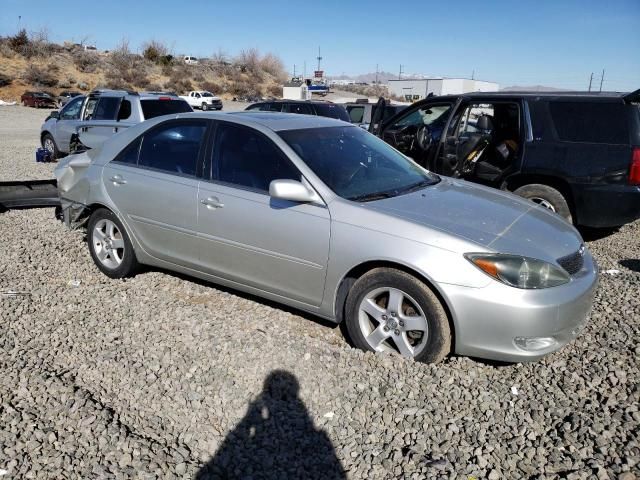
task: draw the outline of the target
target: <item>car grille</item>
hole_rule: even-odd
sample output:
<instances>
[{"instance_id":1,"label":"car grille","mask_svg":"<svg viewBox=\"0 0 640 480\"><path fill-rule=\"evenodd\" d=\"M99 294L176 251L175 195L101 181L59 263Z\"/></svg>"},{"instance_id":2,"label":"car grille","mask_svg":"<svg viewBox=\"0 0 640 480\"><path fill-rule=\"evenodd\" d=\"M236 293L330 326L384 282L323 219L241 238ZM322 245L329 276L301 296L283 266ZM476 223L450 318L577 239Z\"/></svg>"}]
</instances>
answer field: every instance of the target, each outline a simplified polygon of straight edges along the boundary
<instances>
[{"instance_id":1,"label":"car grille","mask_svg":"<svg viewBox=\"0 0 640 480\"><path fill-rule=\"evenodd\" d=\"M582 269L584 262L584 246L581 246L579 250L569 255L562 257L557 260L559 264L565 271L571 275L574 275Z\"/></svg>"}]
</instances>

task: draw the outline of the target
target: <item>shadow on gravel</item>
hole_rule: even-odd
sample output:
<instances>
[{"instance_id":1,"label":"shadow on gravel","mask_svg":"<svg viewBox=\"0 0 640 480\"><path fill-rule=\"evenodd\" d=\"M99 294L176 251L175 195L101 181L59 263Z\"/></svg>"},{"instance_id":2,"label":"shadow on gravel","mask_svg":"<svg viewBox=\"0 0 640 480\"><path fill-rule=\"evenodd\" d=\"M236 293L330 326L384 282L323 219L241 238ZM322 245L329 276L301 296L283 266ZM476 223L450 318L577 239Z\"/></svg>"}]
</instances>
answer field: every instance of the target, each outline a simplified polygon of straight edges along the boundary
<instances>
[{"instance_id":1,"label":"shadow on gravel","mask_svg":"<svg viewBox=\"0 0 640 480\"><path fill-rule=\"evenodd\" d=\"M584 227L579 227L578 229L584 240L588 242L599 240L614 234L619 231L619 227L600 228Z\"/></svg>"},{"instance_id":2,"label":"shadow on gravel","mask_svg":"<svg viewBox=\"0 0 640 480\"><path fill-rule=\"evenodd\" d=\"M196 473L195 480L202 480L246 478L274 479L295 478L345 479L346 475L330 440L325 432L316 428L304 404L298 396L299 385L294 375L284 370L277 370L270 373L265 380L263 390L259 396L249 407L247 413L235 429L229 433L212 459Z\"/></svg>"},{"instance_id":3,"label":"shadow on gravel","mask_svg":"<svg viewBox=\"0 0 640 480\"><path fill-rule=\"evenodd\" d=\"M624 267L628 269L636 272L640 272L640 259L624 259L619 261L619 264Z\"/></svg>"}]
</instances>

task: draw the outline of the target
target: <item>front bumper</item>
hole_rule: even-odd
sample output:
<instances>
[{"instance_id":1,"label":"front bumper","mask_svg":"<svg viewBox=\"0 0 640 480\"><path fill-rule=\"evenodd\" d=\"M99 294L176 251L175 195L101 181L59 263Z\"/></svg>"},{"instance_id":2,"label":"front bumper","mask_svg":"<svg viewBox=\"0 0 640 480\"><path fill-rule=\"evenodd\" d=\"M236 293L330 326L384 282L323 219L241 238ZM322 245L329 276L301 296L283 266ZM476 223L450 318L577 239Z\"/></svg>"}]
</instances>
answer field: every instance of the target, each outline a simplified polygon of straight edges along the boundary
<instances>
[{"instance_id":1,"label":"front bumper","mask_svg":"<svg viewBox=\"0 0 640 480\"><path fill-rule=\"evenodd\" d=\"M455 352L464 355L509 362L533 361L561 348L575 338L585 323L591 306L598 281L597 267L590 253L586 250L583 268L567 284L556 287L538 290L521 290L493 281L485 288L472 288L453 285L440 285L449 302L454 319L455 333ZM537 348L523 348L521 339L531 339Z\"/></svg>"}]
</instances>

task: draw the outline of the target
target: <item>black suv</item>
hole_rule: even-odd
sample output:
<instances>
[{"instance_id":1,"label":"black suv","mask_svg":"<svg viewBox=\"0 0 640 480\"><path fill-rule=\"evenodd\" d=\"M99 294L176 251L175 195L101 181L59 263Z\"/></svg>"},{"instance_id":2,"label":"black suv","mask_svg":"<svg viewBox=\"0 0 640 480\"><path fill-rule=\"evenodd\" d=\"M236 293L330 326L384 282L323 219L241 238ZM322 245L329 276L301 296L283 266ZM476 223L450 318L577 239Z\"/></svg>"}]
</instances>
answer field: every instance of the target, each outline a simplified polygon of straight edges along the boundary
<instances>
[{"instance_id":1,"label":"black suv","mask_svg":"<svg viewBox=\"0 0 640 480\"><path fill-rule=\"evenodd\" d=\"M640 218L640 94L639 90L630 94L607 93L534 93L530 92L472 93L453 96L431 97L416 103L374 129L374 121L369 130L431 171L510 191L552 210L577 225L592 227L615 227Z\"/></svg>"},{"instance_id":2,"label":"black suv","mask_svg":"<svg viewBox=\"0 0 640 480\"><path fill-rule=\"evenodd\" d=\"M253 110L292 113L300 114L315 115L338 119L343 121L350 122L350 118L344 106L324 101L284 100L273 100L251 104L244 110Z\"/></svg>"}]
</instances>

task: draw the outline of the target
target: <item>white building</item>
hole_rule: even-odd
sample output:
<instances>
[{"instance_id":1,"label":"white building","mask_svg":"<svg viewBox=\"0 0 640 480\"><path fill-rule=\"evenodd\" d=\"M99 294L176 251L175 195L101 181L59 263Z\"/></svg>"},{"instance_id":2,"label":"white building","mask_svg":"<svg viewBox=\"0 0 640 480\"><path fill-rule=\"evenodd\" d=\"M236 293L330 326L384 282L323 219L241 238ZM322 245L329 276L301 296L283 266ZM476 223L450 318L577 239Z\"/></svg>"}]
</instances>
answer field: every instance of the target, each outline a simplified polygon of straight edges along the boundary
<instances>
[{"instance_id":1,"label":"white building","mask_svg":"<svg viewBox=\"0 0 640 480\"><path fill-rule=\"evenodd\" d=\"M432 93L436 96L444 95L459 94L471 92L492 92L500 90L498 83L470 79L456 78L425 78L423 79L410 79L388 80L389 92L408 101L415 101L425 98Z\"/></svg>"}]
</instances>

